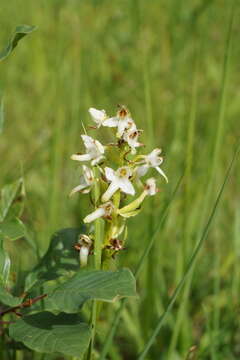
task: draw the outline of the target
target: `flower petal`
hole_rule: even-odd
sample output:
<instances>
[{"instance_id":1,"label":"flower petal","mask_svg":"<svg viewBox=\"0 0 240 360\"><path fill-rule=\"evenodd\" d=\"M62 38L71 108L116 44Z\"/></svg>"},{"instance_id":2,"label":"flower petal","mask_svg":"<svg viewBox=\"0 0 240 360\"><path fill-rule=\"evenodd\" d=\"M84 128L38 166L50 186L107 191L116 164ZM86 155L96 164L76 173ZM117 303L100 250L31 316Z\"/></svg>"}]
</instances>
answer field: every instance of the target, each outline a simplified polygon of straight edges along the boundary
<instances>
[{"instance_id":1,"label":"flower petal","mask_svg":"<svg viewBox=\"0 0 240 360\"><path fill-rule=\"evenodd\" d=\"M145 190L148 195L152 196L156 194L159 190L157 189L156 182L155 178L149 178L146 182L145 186Z\"/></svg>"},{"instance_id":2,"label":"flower petal","mask_svg":"<svg viewBox=\"0 0 240 360\"><path fill-rule=\"evenodd\" d=\"M103 159L104 161L105 157L101 155L99 156L96 158L95 158L91 161L91 165L94 166L97 164L99 164Z\"/></svg>"},{"instance_id":3,"label":"flower petal","mask_svg":"<svg viewBox=\"0 0 240 360\"><path fill-rule=\"evenodd\" d=\"M126 178L121 178L118 183L120 188L123 192L128 194L133 195L135 194L135 190L131 182Z\"/></svg>"},{"instance_id":4,"label":"flower petal","mask_svg":"<svg viewBox=\"0 0 240 360\"><path fill-rule=\"evenodd\" d=\"M109 185L109 186L105 193L102 195L102 199L101 197L102 202L107 202L112 196L119 188L119 186L118 182L114 181Z\"/></svg>"},{"instance_id":5,"label":"flower petal","mask_svg":"<svg viewBox=\"0 0 240 360\"><path fill-rule=\"evenodd\" d=\"M103 154L105 150L104 151L104 147L97 139L96 141L95 139L94 144L97 149L99 153Z\"/></svg>"},{"instance_id":6,"label":"flower petal","mask_svg":"<svg viewBox=\"0 0 240 360\"><path fill-rule=\"evenodd\" d=\"M105 212L104 208L97 208L95 211L86 216L83 220L84 223L89 223L96 220L96 219L101 217L104 216Z\"/></svg>"},{"instance_id":7,"label":"flower petal","mask_svg":"<svg viewBox=\"0 0 240 360\"><path fill-rule=\"evenodd\" d=\"M107 119L103 121L103 126L112 127L117 127L118 125L119 120L118 119L117 117L114 117Z\"/></svg>"},{"instance_id":8,"label":"flower petal","mask_svg":"<svg viewBox=\"0 0 240 360\"><path fill-rule=\"evenodd\" d=\"M77 154L73 154L71 157L72 160L81 161L87 161L91 160L91 158L90 154L83 154L81 155Z\"/></svg>"},{"instance_id":9,"label":"flower petal","mask_svg":"<svg viewBox=\"0 0 240 360\"><path fill-rule=\"evenodd\" d=\"M93 183L94 177L92 170L87 166L86 165L82 165L83 170L83 174L84 180L88 185L91 185Z\"/></svg>"},{"instance_id":10,"label":"flower petal","mask_svg":"<svg viewBox=\"0 0 240 360\"><path fill-rule=\"evenodd\" d=\"M123 135L124 131L127 126L127 120L125 119L123 120L119 120L118 125L117 137L121 137Z\"/></svg>"},{"instance_id":11,"label":"flower petal","mask_svg":"<svg viewBox=\"0 0 240 360\"><path fill-rule=\"evenodd\" d=\"M158 172L163 176L167 183L168 183L168 179L164 172L163 171L158 165L157 167L155 167Z\"/></svg>"},{"instance_id":12,"label":"flower petal","mask_svg":"<svg viewBox=\"0 0 240 360\"><path fill-rule=\"evenodd\" d=\"M80 263L81 267L83 267L87 265L89 252L89 247L87 246L82 246L80 250L79 256L80 258Z\"/></svg>"},{"instance_id":13,"label":"flower petal","mask_svg":"<svg viewBox=\"0 0 240 360\"><path fill-rule=\"evenodd\" d=\"M149 166L147 165L142 165L137 168L137 173L138 177L140 177L144 176L147 172L149 168Z\"/></svg>"},{"instance_id":14,"label":"flower petal","mask_svg":"<svg viewBox=\"0 0 240 360\"><path fill-rule=\"evenodd\" d=\"M111 181L111 182L115 180L115 173L113 169L109 167L105 167L105 175L107 179L107 180Z\"/></svg>"},{"instance_id":15,"label":"flower petal","mask_svg":"<svg viewBox=\"0 0 240 360\"><path fill-rule=\"evenodd\" d=\"M94 139L91 137L87 135L81 135L81 137L83 141L86 148L89 149L93 147L94 145Z\"/></svg>"},{"instance_id":16,"label":"flower petal","mask_svg":"<svg viewBox=\"0 0 240 360\"><path fill-rule=\"evenodd\" d=\"M89 185L85 184L81 184L79 185L73 189L69 195L70 196L71 196L75 193L81 191L87 187Z\"/></svg>"},{"instance_id":17,"label":"flower petal","mask_svg":"<svg viewBox=\"0 0 240 360\"><path fill-rule=\"evenodd\" d=\"M95 122L99 124L100 123L101 125L101 123L106 116L106 114L104 110L98 110L94 108L89 108L89 110L88 110L92 118Z\"/></svg>"}]
</instances>

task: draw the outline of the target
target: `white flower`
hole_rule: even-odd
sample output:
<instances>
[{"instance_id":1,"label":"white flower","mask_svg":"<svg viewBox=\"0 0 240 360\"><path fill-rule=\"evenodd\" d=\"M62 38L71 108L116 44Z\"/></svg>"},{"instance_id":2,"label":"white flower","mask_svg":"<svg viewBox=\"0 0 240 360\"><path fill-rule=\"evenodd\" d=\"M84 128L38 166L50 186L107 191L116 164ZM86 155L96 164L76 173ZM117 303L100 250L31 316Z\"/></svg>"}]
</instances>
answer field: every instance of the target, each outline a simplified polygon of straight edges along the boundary
<instances>
[{"instance_id":1,"label":"white flower","mask_svg":"<svg viewBox=\"0 0 240 360\"><path fill-rule=\"evenodd\" d=\"M135 125L133 120L130 115L129 111L124 107L123 107L117 112L117 116L107 119L104 122L104 126L113 127L117 127L118 129L117 133L117 137L121 138L124 132L126 128L127 129L134 125Z\"/></svg>"},{"instance_id":2,"label":"white flower","mask_svg":"<svg viewBox=\"0 0 240 360\"><path fill-rule=\"evenodd\" d=\"M89 110L88 110L93 120L97 125L98 129L101 125L104 125L104 121L108 118L107 117L105 110L98 110L94 108L89 108Z\"/></svg>"},{"instance_id":3,"label":"white flower","mask_svg":"<svg viewBox=\"0 0 240 360\"><path fill-rule=\"evenodd\" d=\"M163 160L163 158L159 156L161 152L161 149L155 148L151 153L147 155L143 155L143 161L139 163L143 164L141 165L137 168L137 173L139 177L144 176L147 172L149 168L154 168L163 176L167 183L168 181L168 179L163 170L158 166L162 164Z\"/></svg>"},{"instance_id":4,"label":"white flower","mask_svg":"<svg viewBox=\"0 0 240 360\"><path fill-rule=\"evenodd\" d=\"M79 239L78 241L80 249L79 251L79 255L80 263L81 267L83 267L87 265L88 259L89 254L92 246L92 241L88 235L82 234Z\"/></svg>"},{"instance_id":5,"label":"white flower","mask_svg":"<svg viewBox=\"0 0 240 360\"><path fill-rule=\"evenodd\" d=\"M70 196L77 192L88 193L89 193L94 182L94 177L93 172L90 168L85 165L82 166L83 170L83 174L80 178L80 184L71 191Z\"/></svg>"},{"instance_id":6,"label":"white flower","mask_svg":"<svg viewBox=\"0 0 240 360\"><path fill-rule=\"evenodd\" d=\"M103 204L99 207L93 212L85 217L83 221L85 222L83 223L89 223L96 220L97 218L104 217L110 217L111 214L114 208L113 203L110 201Z\"/></svg>"},{"instance_id":7,"label":"white flower","mask_svg":"<svg viewBox=\"0 0 240 360\"><path fill-rule=\"evenodd\" d=\"M104 148L102 144L98 141L87 135L81 135L83 141L86 149L86 154L75 154L71 156L72 161L73 160L82 161L87 161L92 160L90 165L95 165L102 161L104 158L103 153L104 155Z\"/></svg>"},{"instance_id":8,"label":"white flower","mask_svg":"<svg viewBox=\"0 0 240 360\"><path fill-rule=\"evenodd\" d=\"M126 141L131 149L131 153L134 154L136 154L136 147L142 146L142 144L138 142L138 139L140 132L136 127L134 123L130 128L130 129L124 131L123 136L124 141Z\"/></svg>"},{"instance_id":9,"label":"white flower","mask_svg":"<svg viewBox=\"0 0 240 360\"><path fill-rule=\"evenodd\" d=\"M146 182L144 188L145 192L146 190L147 195L153 196L154 195L158 192L159 192L159 191L156 185L156 179L154 178L149 178Z\"/></svg>"},{"instance_id":10,"label":"white flower","mask_svg":"<svg viewBox=\"0 0 240 360\"><path fill-rule=\"evenodd\" d=\"M135 193L134 187L129 179L132 175L132 172L130 168L126 166L120 168L116 171L108 167L105 168L105 175L107 179L111 182L108 188L104 194L102 196L102 201L105 202L109 200L115 192L119 189L125 193L128 194L134 195Z\"/></svg>"},{"instance_id":11,"label":"white flower","mask_svg":"<svg viewBox=\"0 0 240 360\"><path fill-rule=\"evenodd\" d=\"M129 204L120 209L117 210L117 213L123 217L127 218L130 217L134 216L138 214L141 208L142 203L146 197L147 196L152 196L156 194L159 190L156 186L156 182L155 178L149 178L145 183L143 192L141 193L139 197L134 200Z\"/></svg>"}]
</instances>

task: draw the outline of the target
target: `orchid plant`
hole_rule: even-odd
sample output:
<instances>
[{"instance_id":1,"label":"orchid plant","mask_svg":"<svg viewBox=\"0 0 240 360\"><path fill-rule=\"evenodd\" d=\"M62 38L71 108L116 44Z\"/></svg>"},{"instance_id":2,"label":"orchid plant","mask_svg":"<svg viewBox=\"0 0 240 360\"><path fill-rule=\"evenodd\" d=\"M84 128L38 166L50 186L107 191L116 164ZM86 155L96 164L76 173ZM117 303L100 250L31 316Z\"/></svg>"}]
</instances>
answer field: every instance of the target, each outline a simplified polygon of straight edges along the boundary
<instances>
[{"instance_id":1,"label":"orchid plant","mask_svg":"<svg viewBox=\"0 0 240 360\"><path fill-rule=\"evenodd\" d=\"M83 163L82 168L82 175L80 179L80 183L71 191L71 195L78 193L90 195L90 201L94 196L94 188L97 186L99 190L98 195L94 200L94 210L84 217L83 222L88 225L88 235L80 236L78 249L80 253L80 262L82 267L87 265L89 256L94 253L95 242L92 223L101 217L104 221L105 226L104 236L101 242L101 263L110 258L115 256L120 250L124 249L127 231L126 224L127 218L137 215L141 209L144 199L148 196L155 196L158 192L156 177L148 177L149 172L153 168L168 182L167 177L164 172L160 167L163 161L161 154L161 149L157 148L150 153L146 155L140 153L144 145L138 140L143 130L139 130L128 109L121 105L115 116L109 117L105 110L99 110L91 107L89 111L91 118L96 124L92 129L98 130L102 127L108 127L113 129L114 142L104 145L98 140L86 134L81 135L85 148L85 152L71 155L71 159Z\"/></svg>"},{"instance_id":2,"label":"orchid plant","mask_svg":"<svg viewBox=\"0 0 240 360\"><path fill-rule=\"evenodd\" d=\"M101 128L109 128L113 135L113 141L104 145L93 136L86 134L81 135L84 147L84 152L71 155L71 159L81 163L82 172L79 181L70 193L70 196L88 196L89 204L81 225L77 228L62 229L54 233L47 252L27 275L22 276L17 291L12 292L15 286L11 271L10 258L2 246L11 239L25 238L35 251L35 245L20 218L22 211L16 213L16 205L20 203L14 201L22 190L22 180L1 190L0 206L0 263L2 270L2 278L0 282L0 301L2 305L0 325L8 327L8 335L11 340L10 347L21 342L31 351L49 354L61 354L72 360L80 359L93 360L98 350L94 343L100 301L114 301L120 298L136 296L136 280L129 269L117 269L114 260L119 252L126 248L127 234L127 220L140 212L145 198L158 194L157 179L151 175L160 175L168 182L167 176L160 167L163 161L160 148L154 149L148 154L142 154L143 144L138 140L143 131L138 129L129 111L125 106L121 106L114 117L108 117L105 111L90 108L89 112L95 124L88 128L100 134ZM10 355L6 344L4 354L7 360L14 360L16 354ZM88 302L87 311L82 308ZM89 320L89 308L91 315Z\"/></svg>"}]
</instances>

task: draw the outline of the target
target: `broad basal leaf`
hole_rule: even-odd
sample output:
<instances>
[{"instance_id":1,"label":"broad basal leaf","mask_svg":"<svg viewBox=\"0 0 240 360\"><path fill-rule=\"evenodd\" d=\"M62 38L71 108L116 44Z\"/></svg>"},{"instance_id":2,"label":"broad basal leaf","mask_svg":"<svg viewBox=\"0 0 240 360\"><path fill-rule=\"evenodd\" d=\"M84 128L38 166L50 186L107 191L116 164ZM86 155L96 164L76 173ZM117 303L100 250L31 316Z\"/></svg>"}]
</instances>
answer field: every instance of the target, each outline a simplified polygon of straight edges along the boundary
<instances>
[{"instance_id":1,"label":"broad basal leaf","mask_svg":"<svg viewBox=\"0 0 240 360\"><path fill-rule=\"evenodd\" d=\"M87 300L94 299L105 301L113 301L118 298L125 297L136 296L136 288L135 279L129 269L122 269L114 272L110 271L92 270L81 270L75 275L48 294L45 303L46 309L52 311L62 311L68 313L73 313L78 312L81 307Z\"/></svg>"},{"instance_id":2,"label":"broad basal leaf","mask_svg":"<svg viewBox=\"0 0 240 360\"><path fill-rule=\"evenodd\" d=\"M0 61L4 60L4 59L10 55L10 54L14 49L22 38L28 34L32 33L35 29L36 31L36 26L22 25L18 25L20 26L17 26L13 35L8 44L0 53Z\"/></svg>"},{"instance_id":3,"label":"broad basal leaf","mask_svg":"<svg viewBox=\"0 0 240 360\"><path fill-rule=\"evenodd\" d=\"M22 342L29 348L35 351L46 353L61 353L65 355L80 357L84 354L89 344L91 334L88 324L82 323L77 315L60 314L56 316L48 312L42 312L37 314L26 316L19 320L15 323L10 325L9 332L10 336L16 341Z\"/></svg>"}]
</instances>

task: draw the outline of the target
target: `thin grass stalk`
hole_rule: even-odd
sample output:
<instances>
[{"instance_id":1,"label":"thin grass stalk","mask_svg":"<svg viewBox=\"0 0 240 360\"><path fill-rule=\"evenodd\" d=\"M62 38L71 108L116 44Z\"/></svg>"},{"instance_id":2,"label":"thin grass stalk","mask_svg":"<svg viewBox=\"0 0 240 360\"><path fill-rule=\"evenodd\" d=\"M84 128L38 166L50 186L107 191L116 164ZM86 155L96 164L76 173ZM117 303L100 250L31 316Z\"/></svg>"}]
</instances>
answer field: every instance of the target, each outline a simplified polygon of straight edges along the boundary
<instances>
[{"instance_id":1,"label":"thin grass stalk","mask_svg":"<svg viewBox=\"0 0 240 360\"><path fill-rule=\"evenodd\" d=\"M226 109L226 97L227 83L229 75L231 48L233 29L234 17L235 13L236 1L234 0L231 5L232 6L230 15L226 41L224 60L223 67L222 83L220 99L219 112L219 116L216 141L215 145L213 158L211 180L209 190L211 194L214 183L215 176L220 157L221 147L223 140L224 121L225 117ZM220 291L220 276L221 250L220 246L219 241L215 241L214 272L215 275L214 280L213 288L214 294L216 299L218 299L218 295ZM215 352L217 352L218 344L218 334L220 327L220 309L217 301L213 313L213 329L215 341L214 342L215 346L215 350L213 353L212 360L216 360Z\"/></svg>"},{"instance_id":2,"label":"thin grass stalk","mask_svg":"<svg viewBox=\"0 0 240 360\"><path fill-rule=\"evenodd\" d=\"M185 190L184 211L184 223L183 228L185 233L183 237L184 243L184 258L188 258L189 254L190 244L191 240L189 232L189 223L188 225L189 217L189 213L191 206L191 193L193 157L195 136L195 126L197 110L197 99L199 74L199 60L200 46L195 52L194 76L192 90L192 95L187 139L186 162ZM169 359L171 359L173 355L173 352L176 346L180 331L181 331L183 324L184 315L186 311L187 307L188 297L190 289L190 285L192 280L192 276L189 276L181 302L174 328L173 333L170 344L168 354ZM185 316L184 327L187 320Z\"/></svg>"},{"instance_id":3,"label":"thin grass stalk","mask_svg":"<svg viewBox=\"0 0 240 360\"><path fill-rule=\"evenodd\" d=\"M200 239L196 245L194 250L191 256L183 276L181 280L175 290L167 306L165 311L158 320L157 324L152 333L142 352L138 356L137 360L141 360L145 359L148 352L152 346L159 332L163 325L165 320L172 308L176 300L178 295L182 289L192 269L198 254L203 246L204 242L208 235L210 229L210 225L211 225L214 218L221 198L226 185L229 179L234 163L238 156L240 149L240 143L239 141L236 150L227 170L223 183L220 189L217 197L207 222L203 230L202 235Z\"/></svg>"},{"instance_id":4,"label":"thin grass stalk","mask_svg":"<svg viewBox=\"0 0 240 360\"><path fill-rule=\"evenodd\" d=\"M145 301L147 305L151 301L153 307L146 306L144 312L144 322L145 326L142 328L147 330L150 326L152 319L153 314L152 310L155 306L154 278L152 275L154 271L155 255L154 249L152 249L149 254L147 265L146 283L145 285L147 288ZM149 74L148 61L147 54L144 65L144 85L145 99L146 113L148 140L149 146L153 149L155 146L154 127L154 123L152 109L152 102L150 82ZM151 231L154 227L154 218L152 209L154 208L154 200L152 196L148 203L148 233L151 233ZM143 335L147 335L145 330Z\"/></svg>"},{"instance_id":5,"label":"thin grass stalk","mask_svg":"<svg viewBox=\"0 0 240 360\"><path fill-rule=\"evenodd\" d=\"M177 183L171 196L169 201L163 211L162 217L152 232L151 240L147 242L147 244L137 265L134 274L137 280L142 269L146 259L147 259L150 252L156 239L156 237L169 212L170 206L179 188L182 181L184 175L183 174ZM103 348L100 356L100 360L105 360L112 342L121 318L124 307L127 301L127 297L121 301L120 306L116 313L111 326L103 344Z\"/></svg>"},{"instance_id":6,"label":"thin grass stalk","mask_svg":"<svg viewBox=\"0 0 240 360\"><path fill-rule=\"evenodd\" d=\"M234 226L234 255L235 259L234 264L232 288L232 292L234 301L238 301L239 290L240 286L240 270L239 266L240 250L240 210L239 206L238 201L236 201L236 205ZM240 176L238 174L236 177L239 181Z\"/></svg>"}]
</instances>

